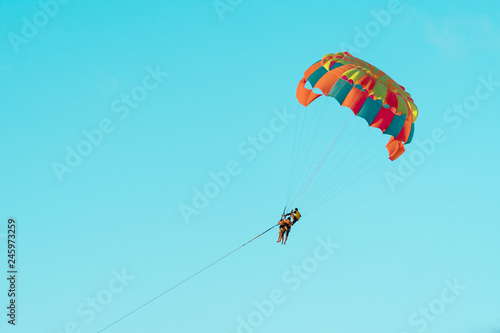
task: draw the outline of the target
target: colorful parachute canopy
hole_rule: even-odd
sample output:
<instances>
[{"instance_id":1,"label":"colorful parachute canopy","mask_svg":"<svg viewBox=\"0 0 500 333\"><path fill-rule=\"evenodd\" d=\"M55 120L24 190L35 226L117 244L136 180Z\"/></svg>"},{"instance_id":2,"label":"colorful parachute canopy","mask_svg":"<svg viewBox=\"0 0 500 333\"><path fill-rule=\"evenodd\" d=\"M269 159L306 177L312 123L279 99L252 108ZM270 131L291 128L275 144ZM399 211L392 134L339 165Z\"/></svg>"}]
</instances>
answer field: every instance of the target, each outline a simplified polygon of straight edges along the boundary
<instances>
[{"instance_id":1,"label":"colorful parachute canopy","mask_svg":"<svg viewBox=\"0 0 500 333\"><path fill-rule=\"evenodd\" d=\"M386 146L391 160L397 159L405 150L404 145L411 142L414 131L414 123L417 119L418 111L409 93L381 70L366 62L353 56L346 51L333 54L327 54L319 61L306 70L302 79L298 84L296 96L300 103L307 106L318 97L323 95L333 97L343 106L350 108L354 114L365 119L369 126L378 128L385 134L392 135ZM313 88L318 88L323 94L313 92ZM305 88L308 81L312 89Z\"/></svg>"}]
</instances>

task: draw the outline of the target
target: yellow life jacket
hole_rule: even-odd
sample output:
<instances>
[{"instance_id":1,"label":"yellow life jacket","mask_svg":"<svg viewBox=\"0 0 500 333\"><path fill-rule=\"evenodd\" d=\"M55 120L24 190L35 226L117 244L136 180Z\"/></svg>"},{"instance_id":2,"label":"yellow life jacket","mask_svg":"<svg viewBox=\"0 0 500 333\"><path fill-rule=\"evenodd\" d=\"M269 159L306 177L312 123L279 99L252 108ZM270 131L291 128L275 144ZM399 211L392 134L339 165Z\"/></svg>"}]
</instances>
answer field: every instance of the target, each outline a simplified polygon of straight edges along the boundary
<instances>
[{"instance_id":1,"label":"yellow life jacket","mask_svg":"<svg viewBox=\"0 0 500 333\"><path fill-rule=\"evenodd\" d=\"M301 215L299 212L300 211L296 211L294 214L296 221L298 221L300 219Z\"/></svg>"}]
</instances>

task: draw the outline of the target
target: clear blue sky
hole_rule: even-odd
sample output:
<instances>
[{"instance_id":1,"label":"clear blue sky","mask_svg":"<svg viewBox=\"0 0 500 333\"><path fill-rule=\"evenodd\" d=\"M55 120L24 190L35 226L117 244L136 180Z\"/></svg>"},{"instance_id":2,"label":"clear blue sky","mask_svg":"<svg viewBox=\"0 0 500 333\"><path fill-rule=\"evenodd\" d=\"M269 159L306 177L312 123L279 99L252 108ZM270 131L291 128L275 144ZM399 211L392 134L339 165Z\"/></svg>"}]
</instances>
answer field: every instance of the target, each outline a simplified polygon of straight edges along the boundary
<instances>
[{"instance_id":1,"label":"clear blue sky","mask_svg":"<svg viewBox=\"0 0 500 333\"><path fill-rule=\"evenodd\" d=\"M6 324L7 281L0 282L1 332L96 332L271 226L280 215L285 201L295 124L293 119L258 151L243 153L252 138L276 121L276 113L297 112L295 89L305 69L325 54L347 50L384 70L411 93L420 112L414 139L401 159L391 163L387 160L319 208L303 216L285 247L276 243L277 230L271 231L201 274L110 327L104 332L339 332L348 333L371 332L468 332L491 333L500 331L500 291L498 201L500 184L496 112L500 101L500 4L492 1L419 2L411 0L338 2L326 1L121 1L21 1L0 1L0 200L2 277L6 272L6 227L8 217L14 216L18 224L17 326ZM212 181L210 174L229 168L232 172L229 183L187 220L181 213L182 204L192 206L193 195ZM423 143L433 139L434 148L426 154ZM69 152L79 150L85 154L80 160ZM140 102L126 100L132 93Z\"/></svg>"}]
</instances>

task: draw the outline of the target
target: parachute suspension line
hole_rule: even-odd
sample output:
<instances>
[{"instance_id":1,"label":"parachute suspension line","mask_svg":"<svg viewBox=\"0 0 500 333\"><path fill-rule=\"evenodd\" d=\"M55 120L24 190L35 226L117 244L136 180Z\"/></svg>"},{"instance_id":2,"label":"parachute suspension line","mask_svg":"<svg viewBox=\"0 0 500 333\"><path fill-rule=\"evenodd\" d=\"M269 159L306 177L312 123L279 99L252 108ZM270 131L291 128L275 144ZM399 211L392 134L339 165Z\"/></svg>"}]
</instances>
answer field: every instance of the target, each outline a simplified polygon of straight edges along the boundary
<instances>
[{"instance_id":1,"label":"parachute suspension line","mask_svg":"<svg viewBox=\"0 0 500 333\"><path fill-rule=\"evenodd\" d=\"M367 159L362 160L362 158L366 152L367 153L383 136L381 135L384 133L380 133L379 137L373 140L371 144L358 156L349 164L353 167L350 168L355 171L360 170L363 166L367 164L376 156L383 150L387 148L384 146L377 151ZM348 171L348 168L345 168L338 178L340 179L339 183L343 183L346 179L350 177L350 175Z\"/></svg>"},{"instance_id":2,"label":"parachute suspension line","mask_svg":"<svg viewBox=\"0 0 500 333\"><path fill-rule=\"evenodd\" d=\"M126 314L105 327L97 332L98 333L102 332L134 313L144 307L151 303L157 299L171 291L209 268L243 247L271 230L279 225L277 224L274 225L237 248L228 253L196 272L178 283L165 291L159 294L145 303Z\"/></svg>"},{"instance_id":3,"label":"parachute suspension line","mask_svg":"<svg viewBox=\"0 0 500 333\"><path fill-rule=\"evenodd\" d=\"M376 157L378 156L381 151L385 150L385 146L370 157L366 162L366 164L370 165L370 167L365 169L358 168L357 172L358 171L361 171L361 173L351 175L351 176L345 178L340 185L342 185L347 184L344 186L339 188L339 189L335 194L340 192L344 189L348 187L348 186L364 176L365 175L371 172L377 168L380 164L384 163L388 163L387 158L385 157L377 162ZM372 162L372 160L376 162L374 165Z\"/></svg>"},{"instance_id":4,"label":"parachute suspension line","mask_svg":"<svg viewBox=\"0 0 500 333\"><path fill-rule=\"evenodd\" d=\"M368 173L374 170L383 163L388 161L386 157L385 157L376 163L372 166L364 168L361 168L361 166L371 164L375 157L381 153L387 148L383 147L372 154L370 158L366 159L364 163L359 164L356 171L363 171L360 173L356 174L356 172L351 173L342 180L339 183L335 188L337 189L325 198L319 203L307 210L307 215L319 208L327 202L347 188L352 184L358 180L363 177Z\"/></svg>"},{"instance_id":5,"label":"parachute suspension line","mask_svg":"<svg viewBox=\"0 0 500 333\"><path fill-rule=\"evenodd\" d=\"M296 201L297 199L297 205L299 202L303 195L307 190L313 180L316 176L320 169L331 152L337 141L342 134L346 126L350 121L353 118L349 117L342 127L340 131L339 131L334 139L323 156L319 163L315 168L313 172L302 186L299 192L294 199L292 203Z\"/></svg>"},{"instance_id":6,"label":"parachute suspension line","mask_svg":"<svg viewBox=\"0 0 500 333\"><path fill-rule=\"evenodd\" d=\"M290 175L296 174L297 170L298 163L293 163L293 161L296 161L301 153L300 148L304 140L306 129L304 119L305 115L301 109L301 105L297 102L297 111L296 126L294 136L294 143L292 153L292 159L290 162L290 168L291 166ZM293 186L293 178L289 176L289 193ZM289 158L289 156L285 156L285 160ZM288 192L288 197L290 195Z\"/></svg>"},{"instance_id":7,"label":"parachute suspension line","mask_svg":"<svg viewBox=\"0 0 500 333\"><path fill-rule=\"evenodd\" d=\"M331 130L334 129L334 125L336 124L336 119L341 112L341 108L340 104L337 108L336 112L334 114L333 118L330 122L330 125L328 129L323 135L323 139L321 143L318 147L324 147L324 145L328 143L328 138L336 135L334 134L338 134L338 129L337 132ZM320 154L322 151L321 149L317 149L314 158L310 159L310 160L314 165L315 161L320 161ZM306 163L306 160L309 160L307 155L303 162L304 163ZM330 137L330 132L332 132L331 135Z\"/></svg>"},{"instance_id":8,"label":"parachute suspension line","mask_svg":"<svg viewBox=\"0 0 500 333\"><path fill-rule=\"evenodd\" d=\"M295 188L301 184L300 180L305 177L304 170L306 160L310 152L308 148L313 142L318 133L315 129L321 123L326 113L325 111L327 108L325 104L329 103L327 98L323 99L323 103L315 103L314 110L305 109L304 107L302 123L301 132L299 138L299 144L297 147L297 154L294 160L290 161L294 166L294 171L290 176L292 181L292 185L289 191L291 196L295 192ZM308 113L312 115L312 117L308 117ZM287 201L287 203L289 202L290 196Z\"/></svg>"},{"instance_id":9,"label":"parachute suspension line","mask_svg":"<svg viewBox=\"0 0 500 333\"><path fill-rule=\"evenodd\" d=\"M305 117L304 116L300 109L300 105L298 105L297 113L296 126L296 130L294 134L294 145L292 151L292 161L290 161L290 172L289 176L286 203L288 203L290 198L292 189L294 184L293 183L294 180L292 176L297 172L297 163L292 163L297 160L300 153L299 148L301 146L303 139L304 126L304 122L301 118ZM285 160L286 160L288 156L285 156Z\"/></svg>"},{"instance_id":10,"label":"parachute suspension line","mask_svg":"<svg viewBox=\"0 0 500 333\"><path fill-rule=\"evenodd\" d=\"M353 162L347 164L347 166L339 175L335 180L330 182L317 196L320 197L326 195L326 198L322 202L322 203L315 206L316 208L322 205L346 188L355 181L357 180L374 168L369 166L370 162L386 148L384 147L377 151L368 158L362 159L366 152L382 137L382 133L380 133L379 137L373 141L364 151L355 158ZM356 173L361 170L366 172L364 172L356 178ZM361 159L360 163L355 164L355 162ZM348 184L340 189L347 181L348 183ZM375 167L385 160L385 159L378 163ZM349 182L348 181L353 178L355 179ZM329 191L331 194L327 195Z\"/></svg>"},{"instance_id":11,"label":"parachute suspension line","mask_svg":"<svg viewBox=\"0 0 500 333\"><path fill-rule=\"evenodd\" d=\"M323 100L323 106L320 110L316 110L321 103L318 103L314 106L315 110L311 110L311 105L306 109L304 106L304 113L314 116L305 118L308 128L314 135L309 142L309 139L305 144L297 148L302 151L301 158L294 162L300 164L299 172L292 175L294 184L291 191L291 194L295 195L303 184L307 181L307 177L310 176L309 170L320 160L322 149L316 149L315 158L310 160L311 148L316 141L317 140L322 139L322 145L327 144L329 140L326 140L339 132L335 128L336 121L339 116L341 108L337 102L330 98L325 97L323 98L319 97ZM328 129L326 132L317 130L320 124L328 124ZM324 118L328 116L334 118L328 121Z\"/></svg>"},{"instance_id":12,"label":"parachute suspension line","mask_svg":"<svg viewBox=\"0 0 500 333\"><path fill-rule=\"evenodd\" d=\"M317 198L319 193L329 189L335 181L335 179L332 177L335 173L345 161L347 157L359 143L363 140L366 134L367 130L366 128L362 135L357 135L357 139L355 144L351 144L351 148L341 157L342 150L337 151L336 155L331 162L331 163L325 166L326 170L326 173L322 173L320 176L311 187L305 196L303 200L306 204L301 207L307 206L309 202L314 202ZM343 142L351 142L351 137L356 133L356 129L359 127L360 123L359 121L356 126L353 130L348 131L348 135ZM340 145L340 149L342 149L344 145ZM329 180L333 178L334 182ZM333 167L330 167L333 163ZM347 147L350 145L346 145Z\"/></svg>"},{"instance_id":13,"label":"parachute suspension line","mask_svg":"<svg viewBox=\"0 0 500 333\"><path fill-rule=\"evenodd\" d=\"M368 135L369 127L365 127L364 132L357 131L360 126L365 124L359 118L356 128L352 131L350 131L350 135L345 146L347 148L341 157L341 152L338 152L336 157L333 162L329 164L327 173L323 173L320 178L315 182L315 186L309 190L303 209L307 210L307 206L314 205L318 199L322 199L327 195L335 191L339 187L341 182L340 179L346 174L349 176L356 172L354 166L354 162L365 155L366 151L375 143L373 142L367 149L360 153L358 147L362 143L366 142ZM355 135L355 139L350 140ZM341 147L345 147L343 143Z\"/></svg>"},{"instance_id":14,"label":"parachute suspension line","mask_svg":"<svg viewBox=\"0 0 500 333\"><path fill-rule=\"evenodd\" d=\"M314 130L317 128L317 124L321 122L324 114L323 112L317 112L316 111L311 115L313 115L307 124L308 132L308 136L305 144L299 147L301 154L299 158L297 158L296 162L298 166L298 172L292 176L294 180L294 185L292 188L291 194L293 195L297 192L297 187L301 185L304 179L308 175L307 173L308 167L307 162L311 153L311 147L315 141L317 133L318 132ZM289 203L289 201L286 202Z\"/></svg>"},{"instance_id":15,"label":"parachute suspension line","mask_svg":"<svg viewBox=\"0 0 500 333\"><path fill-rule=\"evenodd\" d=\"M308 117L307 113L312 111L305 109L304 112L304 122L307 130L307 134L306 139L304 144L299 147L300 151L300 155L297 159L298 166L298 170L297 175L293 177L296 182L298 182L294 187L300 184L300 180L304 174L304 170L305 162L310 153L310 149L308 149L314 141L315 137L318 134L315 130L323 117L324 115L325 104L325 100L323 100L323 108L319 107L321 103L316 104L311 118ZM310 119L308 124L306 124L308 119Z\"/></svg>"},{"instance_id":16,"label":"parachute suspension line","mask_svg":"<svg viewBox=\"0 0 500 333\"><path fill-rule=\"evenodd\" d=\"M294 137L292 148L291 157L292 155L292 161L295 160L297 136L298 136L297 131L299 119L299 104L297 104L297 108L295 124L295 128L293 137ZM293 163L290 163L289 174L289 176L287 188L285 202L288 202L290 195L291 188L292 182L292 175L294 170L293 169Z\"/></svg>"},{"instance_id":17,"label":"parachute suspension line","mask_svg":"<svg viewBox=\"0 0 500 333\"><path fill-rule=\"evenodd\" d=\"M298 102L298 109L297 126L300 126L300 131L296 131L294 137L298 139L296 140L297 144L294 149L292 153L291 170L289 178L290 186L288 190L288 197L286 202L290 202L290 197L293 193L293 189L296 176L299 171L299 163L301 155L304 153L301 149L301 147L306 146L303 142L307 143L307 139L309 136L310 130L307 126L306 117L306 111L301 110L301 106ZM313 107L318 109L318 103Z\"/></svg>"},{"instance_id":18,"label":"parachute suspension line","mask_svg":"<svg viewBox=\"0 0 500 333\"><path fill-rule=\"evenodd\" d=\"M325 204L334 197L340 193L358 180L365 176L368 173L372 171L378 167L381 163L388 162L384 159L375 164L372 168L366 170L359 175L357 176L351 177L349 182L346 182L344 186L338 188L338 190L334 192L315 206L310 209L306 214L309 214L315 211L319 208Z\"/></svg>"},{"instance_id":19,"label":"parachute suspension line","mask_svg":"<svg viewBox=\"0 0 500 333\"><path fill-rule=\"evenodd\" d=\"M318 172L321 167L333 148L335 144L345 128L352 118L353 114L351 114L345 123L342 127L340 131L335 138L328 149L323 156L322 160L319 163L314 170L312 175L310 175L306 182L301 188L299 192L297 194L292 202L291 206L293 206L293 203L301 201L300 200L300 199L304 193L308 188L310 184Z\"/></svg>"},{"instance_id":20,"label":"parachute suspension line","mask_svg":"<svg viewBox=\"0 0 500 333\"><path fill-rule=\"evenodd\" d=\"M325 173L329 171L330 166L341 160L340 156L342 155L343 142L344 136L348 127L353 123L349 122L354 119L353 114L350 114L350 117L340 132L336 141L337 141L332 148L333 153L329 152L332 156L329 161L324 167L325 172L319 174L319 176L313 184L312 179L308 186L312 186L308 190L304 190L302 194L303 197L302 200L304 204L300 203L302 207L307 206L311 202L316 199L314 193L318 191L318 187L321 188L328 188L323 184L329 182L329 178L325 178ZM349 141L351 136L353 135L353 131L347 131L348 134L345 140ZM318 168L317 172L320 170Z\"/></svg>"},{"instance_id":21,"label":"parachute suspension line","mask_svg":"<svg viewBox=\"0 0 500 333\"><path fill-rule=\"evenodd\" d=\"M355 164L358 160L362 159L365 155L377 141L380 137L382 133L377 138L372 140L371 144L362 151L361 153L355 154L349 163L346 162L348 161L347 157L354 149L358 145L365 140L369 127L367 127L363 133L359 138L358 142L352 147L344 157L341 163L336 168L339 172L333 177L329 177L333 175L333 170L329 174L327 180L322 188L317 195L319 197L327 192L334 190L336 188L335 184L340 184L346 178L353 174L356 170L364 165L363 163L357 165ZM344 168L340 168L342 164L344 164Z\"/></svg>"}]
</instances>

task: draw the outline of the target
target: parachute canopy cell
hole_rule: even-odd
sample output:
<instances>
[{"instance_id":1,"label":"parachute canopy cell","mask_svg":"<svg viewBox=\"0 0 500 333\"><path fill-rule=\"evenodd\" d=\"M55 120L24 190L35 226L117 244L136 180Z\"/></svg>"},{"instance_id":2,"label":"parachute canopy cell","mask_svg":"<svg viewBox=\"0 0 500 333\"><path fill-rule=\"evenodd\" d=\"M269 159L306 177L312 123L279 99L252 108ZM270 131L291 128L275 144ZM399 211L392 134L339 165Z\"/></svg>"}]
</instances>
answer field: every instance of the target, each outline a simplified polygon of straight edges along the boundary
<instances>
[{"instance_id":1,"label":"parachute canopy cell","mask_svg":"<svg viewBox=\"0 0 500 333\"><path fill-rule=\"evenodd\" d=\"M319 61L315 63L305 71L304 76L298 84L296 96L298 100L302 105L306 106L322 95L335 98L341 105L349 108L356 115L366 120L369 126L379 128L383 133L392 136L386 146L391 160L397 159L405 150L404 145L411 142L414 131L414 124L418 115L418 110L409 93L400 85L378 68L346 52L340 52L333 54L327 54ZM310 83L311 89L306 88L306 83Z\"/></svg>"}]
</instances>

